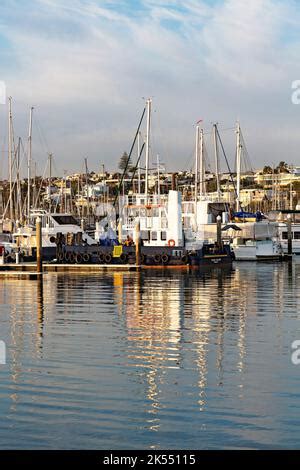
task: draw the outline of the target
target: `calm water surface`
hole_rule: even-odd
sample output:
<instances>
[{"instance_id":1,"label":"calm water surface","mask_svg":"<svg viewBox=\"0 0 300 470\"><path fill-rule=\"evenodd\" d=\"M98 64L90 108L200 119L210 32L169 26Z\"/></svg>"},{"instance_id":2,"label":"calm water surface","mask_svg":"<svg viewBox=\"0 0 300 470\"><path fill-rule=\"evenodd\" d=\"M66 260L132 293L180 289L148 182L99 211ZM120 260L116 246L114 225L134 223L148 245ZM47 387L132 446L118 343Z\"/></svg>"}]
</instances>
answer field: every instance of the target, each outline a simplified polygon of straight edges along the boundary
<instances>
[{"instance_id":1,"label":"calm water surface","mask_svg":"<svg viewBox=\"0 0 300 470\"><path fill-rule=\"evenodd\" d=\"M300 367L291 363L291 342L300 338L300 265L240 263L228 271L187 274L179 271L131 273L111 273L95 275L45 274L43 285L35 281L0 280L0 338L7 344L7 365L0 365L0 448L43 449L156 449L165 448L204 449L227 448L300 448Z\"/></svg>"}]
</instances>

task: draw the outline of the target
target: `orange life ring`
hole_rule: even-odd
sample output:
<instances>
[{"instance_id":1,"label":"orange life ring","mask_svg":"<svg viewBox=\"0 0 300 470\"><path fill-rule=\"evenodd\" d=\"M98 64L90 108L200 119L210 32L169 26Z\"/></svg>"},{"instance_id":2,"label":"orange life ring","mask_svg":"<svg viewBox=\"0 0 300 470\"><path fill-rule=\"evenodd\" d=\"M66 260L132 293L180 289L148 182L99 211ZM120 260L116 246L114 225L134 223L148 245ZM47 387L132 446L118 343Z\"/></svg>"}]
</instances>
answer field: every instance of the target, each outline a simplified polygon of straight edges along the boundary
<instances>
[{"instance_id":1,"label":"orange life ring","mask_svg":"<svg viewBox=\"0 0 300 470\"><path fill-rule=\"evenodd\" d=\"M173 247L175 246L175 240L174 239L170 239L168 242L168 246Z\"/></svg>"}]
</instances>

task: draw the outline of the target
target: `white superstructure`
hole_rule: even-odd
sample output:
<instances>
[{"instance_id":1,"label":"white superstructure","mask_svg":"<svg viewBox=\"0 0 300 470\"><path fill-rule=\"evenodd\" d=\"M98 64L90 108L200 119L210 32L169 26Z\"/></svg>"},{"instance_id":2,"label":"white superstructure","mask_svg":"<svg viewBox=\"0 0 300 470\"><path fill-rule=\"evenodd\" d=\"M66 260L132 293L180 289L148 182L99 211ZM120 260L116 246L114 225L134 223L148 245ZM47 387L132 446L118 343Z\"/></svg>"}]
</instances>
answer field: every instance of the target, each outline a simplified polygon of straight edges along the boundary
<instances>
[{"instance_id":1,"label":"white superstructure","mask_svg":"<svg viewBox=\"0 0 300 470\"><path fill-rule=\"evenodd\" d=\"M169 244L176 246L183 246L182 204L180 191L171 191L166 195L148 195L146 199L145 194L136 194L129 196L120 196L119 201L119 237L120 241L126 241L128 236L134 241L136 224L139 220L140 226L141 236L144 246L165 246Z\"/></svg>"},{"instance_id":2,"label":"white superstructure","mask_svg":"<svg viewBox=\"0 0 300 470\"><path fill-rule=\"evenodd\" d=\"M293 254L300 255L300 223L293 223L291 224L292 234L292 250ZM279 222L278 225L279 235L279 239L284 253L286 254L288 251L288 233L287 224L283 222Z\"/></svg>"},{"instance_id":3,"label":"white superstructure","mask_svg":"<svg viewBox=\"0 0 300 470\"><path fill-rule=\"evenodd\" d=\"M62 233L64 235L71 233L75 234L82 233L82 240L89 245L92 245L96 243L94 239L84 232L78 224L73 216L69 214L62 214L58 213L50 214L45 211L35 211L31 213L32 225L18 228L14 233L13 237L16 241L18 246L26 248L31 248L36 246L35 231L35 219L39 216L42 222L42 247L56 247L56 237L58 233Z\"/></svg>"}]
</instances>

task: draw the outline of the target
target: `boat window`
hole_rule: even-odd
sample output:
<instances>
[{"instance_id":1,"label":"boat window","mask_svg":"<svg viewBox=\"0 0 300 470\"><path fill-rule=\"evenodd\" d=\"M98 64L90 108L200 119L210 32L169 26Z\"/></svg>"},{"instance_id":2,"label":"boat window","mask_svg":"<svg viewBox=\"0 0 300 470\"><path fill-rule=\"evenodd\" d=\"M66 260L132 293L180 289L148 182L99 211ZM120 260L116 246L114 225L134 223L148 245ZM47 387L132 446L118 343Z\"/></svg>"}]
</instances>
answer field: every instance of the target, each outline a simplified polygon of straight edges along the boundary
<instances>
[{"instance_id":1,"label":"boat window","mask_svg":"<svg viewBox=\"0 0 300 470\"><path fill-rule=\"evenodd\" d=\"M157 232L155 231L156 232L152 232L151 237L153 241L156 241L157 239Z\"/></svg>"},{"instance_id":2,"label":"boat window","mask_svg":"<svg viewBox=\"0 0 300 470\"><path fill-rule=\"evenodd\" d=\"M183 250L172 250L172 255L176 257L182 257L183 255Z\"/></svg>"},{"instance_id":3,"label":"boat window","mask_svg":"<svg viewBox=\"0 0 300 470\"><path fill-rule=\"evenodd\" d=\"M8 242L10 241L10 237L9 234L5 234L4 233L0 234L0 242Z\"/></svg>"},{"instance_id":4,"label":"boat window","mask_svg":"<svg viewBox=\"0 0 300 470\"><path fill-rule=\"evenodd\" d=\"M131 206L128 210L128 216L134 217L136 213L136 210L133 208Z\"/></svg>"},{"instance_id":5,"label":"boat window","mask_svg":"<svg viewBox=\"0 0 300 470\"><path fill-rule=\"evenodd\" d=\"M166 241L167 239L167 233L164 231L162 231L161 234L161 241Z\"/></svg>"},{"instance_id":6,"label":"boat window","mask_svg":"<svg viewBox=\"0 0 300 470\"><path fill-rule=\"evenodd\" d=\"M71 215L53 215L52 218L60 225L78 225L76 219Z\"/></svg>"},{"instance_id":7,"label":"boat window","mask_svg":"<svg viewBox=\"0 0 300 470\"><path fill-rule=\"evenodd\" d=\"M149 234L150 236L150 232L147 230L142 230L141 233L141 239L145 241L148 241L150 239Z\"/></svg>"},{"instance_id":8,"label":"boat window","mask_svg":"<svg viewBox=\"0 0 300 470\"><path fill-rule=\"evenodd\" d=\"M288 235L286 231L284 232L282 232L282 238L283 240L287 240L288 239Z\"/></svg>"},{"instance_id":9,"label":"boat window","mask_svg":"<svg viewBox=\"0 0 300 470\"><path fill-rule=\"evenodd\" d=\"M300 232L294 232L294 239L300 239Z\"/></svg>"}]
</instances>

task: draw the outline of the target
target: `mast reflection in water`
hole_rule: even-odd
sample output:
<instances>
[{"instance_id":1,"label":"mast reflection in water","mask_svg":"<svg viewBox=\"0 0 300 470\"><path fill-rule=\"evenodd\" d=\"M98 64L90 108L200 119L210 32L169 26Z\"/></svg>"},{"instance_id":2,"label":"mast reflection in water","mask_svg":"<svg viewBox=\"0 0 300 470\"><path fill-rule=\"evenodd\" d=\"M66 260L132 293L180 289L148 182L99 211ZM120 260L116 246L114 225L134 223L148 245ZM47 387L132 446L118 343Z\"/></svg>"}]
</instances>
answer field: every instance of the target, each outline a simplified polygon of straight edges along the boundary
<instances>
[{"instance_id":1,"label":"mast reflection in water","mask_svg":"<svg viewBox=\"0 0 300 470\"><path fill-rule=\"evenodd\" d=\"M297 280L300 268L296 265L240 263L235 269L188 273L179 271L116 272L98 275L47 274L43 282L3 280L0 287L1 311L1 337L7 344L7 364L0 367L0 448L98 448L102 449L171 448L197 449L210 448L272 448L299 447L299 369L290 362L290 344L300 337L298 317L300 290Z\"/></svg>"}]
</instances>

